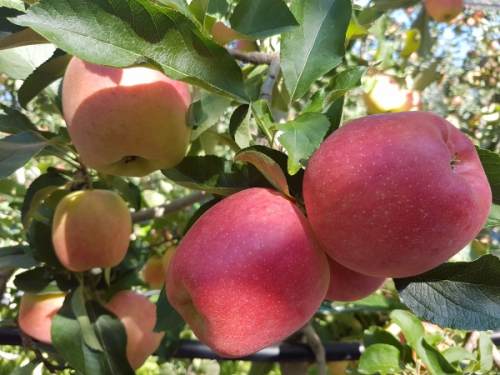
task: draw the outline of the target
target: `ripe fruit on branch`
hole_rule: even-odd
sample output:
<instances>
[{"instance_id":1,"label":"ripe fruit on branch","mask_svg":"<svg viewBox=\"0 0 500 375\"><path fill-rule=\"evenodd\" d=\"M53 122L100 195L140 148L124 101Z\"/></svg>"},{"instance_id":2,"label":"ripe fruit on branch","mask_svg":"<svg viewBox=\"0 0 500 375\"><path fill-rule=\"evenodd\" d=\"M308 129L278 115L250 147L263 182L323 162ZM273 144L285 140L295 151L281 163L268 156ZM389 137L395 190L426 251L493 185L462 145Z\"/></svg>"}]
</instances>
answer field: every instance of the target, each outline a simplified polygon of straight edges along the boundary
<instances>
[{"instance_id":1,"label":"ripe fruit on branch","mask_svg":"<svg viewBox=\"0 0 500 375\"><path fill-rule=\"evenodd\" d=\"M387 279L384 277L376 277L362 274L343 266L328 256L328 261L330 268L330 284L325 299L333 301L349 302L359 300L368 296L377 291L380 287L384 285Z\"/></svg>"},{"instance_id":2,"label":"ripe fruit on branch","mask_svg":"<svg viewBox=\"0 0 500 375\"><path fill-rule=\"evenodd\" d=\"M415 275L431 269L446 261L469 243L481 229L488 215L492 200L492 194L484 171L474 146L468 137L443 118L429 112L403 112L368 116L357 119L343 126L327 138L312 156L306 168L303 185L304 200L311 227L325 250L334 260L357 272L378 277L403 277Z\"/></svg>"},{"instance_id":3,"label":"ripe fruit on branch","mask_svg":"<svg viewBox=\"0 0 500 375\"><path fill-rule=\"evenodd\" d=\"M151 256L148 260L145 265L144 272L144 279L149 285L151 289L161 289L166 280L166 274L171 259L176 249L176 246L171 246L165 253L163 257L157 256Z\"/></svg>"},{"instance_id":4,"label":"ripe fruit on branch","mask_svg":"<svg viewBox=\"0 0 500 375\"><path fill-rule=\"evenodd\" d=\"M329 284L329 269L325 254L317 242L305 217L292 202L277 192L262 188L251 188L229 196L203 214L184 237L173 257L167 274L166 291L170 303L184 318L198 338L218 354L225 357L241 357L260 350L285 338L303 326L314 314L324 299Z\"/></svg>"},{"instance_id":5,"label":"ripe fruit on branch","mask_svg":"<svg viewBox=\"0 0 500 375\"><path fill-rule=\"evenodd\" d=\"M125 290L119 292L107 303L105 307L119 318L125 328L127 336L126 354L130 364L134 370L138 369L146 360L158 347L165 333L159 333L153 332L156 322L156 305L146 297L129 290Z\"/></svg>"},{"instance_id":6,"label":"ripe fruit on branch","mask_svg":"<svg viewBox=\"0 0 500 375\"><path fill-rule=\"evenodd\" d=\"M63 83L63 111L68 130L76 149L86 164L100 172L114 175L131 176L144 176L156 170L172 167L180 162L186 153L190 138L191 127L187 125L187 112L191 99L188 85L179 81L172 80L156 70L139 67L124 69L116 69L99 66L73 58L67 68Z\"/></svg>"},{"instance_id":7,"label":"ripe fruit on branch","mask_svg":"<svg viewBox=\"0 0 500 375\"><path fill-rule=\"evenodd\" d=\"M114 191L96 189L79 191L68 194L57 205L54 216L52 230L52 240L56 254L62 264L71 271L80 272L98 267L105 268L116 266L122 261L126 254L129 243L129 238L132 226L131 216L125 201Z\"/></svg>"},{"instance_id":8,"label":"ripe fruit on branch","mask_svg":"<svg viewBox=\"0 0 500 375\"><path fill-rule=\"evenodd\" d=\"M438 22L444 22L448 23L461 13L463 9L463 0L424 0L425 8L427 12L432 18Z\"/></svg>"},{"instance_id":9,"label":"ripe fruit on branch","mask_svg":"<svg viewBox=\"0 0 500 375\"><path fill-rule=\"evenodd\" d=\"M420 92L401 88L394 78L388 75L381 75L383 74L372 77L377 81L369 93L363 92L363 99L365 103L368 114L377 114L391 112L398 112L414 110L421 110L422 105Z\"/></svg>"},{"instance_id":10,"label":"ripe fruit on branch","mask_svg":"<svg viewBox=\"0 0 500 375\"><path fill-rule=\"evenodd\" d=\"M52 344L51 335L51 326L54 315L60 310L67 294L63 293L41 294L24 293L21 298L18 318L19 326L23 332L35 339L47 344Z\"/></svg>"}]
</instances>

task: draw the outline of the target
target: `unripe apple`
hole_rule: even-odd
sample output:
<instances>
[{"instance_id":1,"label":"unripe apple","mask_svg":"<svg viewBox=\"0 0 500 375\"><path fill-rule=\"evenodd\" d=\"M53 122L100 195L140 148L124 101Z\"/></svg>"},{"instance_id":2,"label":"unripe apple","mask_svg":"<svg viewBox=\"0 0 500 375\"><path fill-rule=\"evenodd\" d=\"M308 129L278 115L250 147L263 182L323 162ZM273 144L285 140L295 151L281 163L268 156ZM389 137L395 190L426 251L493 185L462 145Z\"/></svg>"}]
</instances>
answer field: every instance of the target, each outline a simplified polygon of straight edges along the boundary
<instances>
[{"instance_id":1,"label":"unripe apple","mask_svg":"<svg viewBox=\"0 0 500 375\"><path fill-rule=\"evenodd\" d=\"M311 157L306 169L303 184L303 192L306 209L312 229L325 250L334 260L357 272L378 277L407 277L427 271L446 261L471 242L485 223L492 201L492 193L476 150L470 139L450 123L437 115L426 112L404 112L368 116L357 119L341 127L326 139Z\"/></svg>"},{"instance_id":2,"label":"unripe apple","mask_svg":"<svg viewBox=\"0 0 500 375\"><path fill-rule=\"evenodd\" d=\"M64 302L66 295L65 293L37 294L25 293L21 296L18 320L19 326L23 332L35 339L47 344L52 344L51 335L51 326L54 315L60 310Z\"/></svg>"},{"instance_id":3,"label":"unripe apple","mask_svg":"<svg viewBox=\"0 0 500 375\"><path fill-rule=\"evenodd\" d=\"M132 368L135 370L142 366L148 357L153 354L158 347L165 333L159 333L153 332L156 322L156 305L146 297L129 290L117 292L105 307L119 318L124 326L127 335L126 354Z\"/></svg>"},{"instance_id":4,"label":"unripe apple","mask_svg":"<svg viewBox=\"0 0 500 375\"><path fill-rule=\"evenodd\" d=\"M349 302L359 300L368 296L377 291L380 287L384 285L387 279L384 277L378 277L362 274L343 266L328 256L328 261L330 269L330 284L325 299L333 301Z\"/></svg>"},{"instance_id":5,"label":"unripe apple","mask_svg":"<svg viewBox=\"0 0 500 375\"><path fill-rule=\"evenodd\" d=\"M123 259L127 252L132 225L131 216L125 201L114 191L96 189L94 190L84 190L71 193L65 196L57 205L54 216L52 230L52 241L56 254L63 266L72 271L80 272L95 268L106 268L118 265Z\"/></svg>"},{"instance_id":6,"label":"unripe apple","mask_svg":"<svg viewBox=\"0 0 500 375\"><path fill-rule=\"evenodd\" d=\"M73 57L68 66L63 83L63 112L69 133L76 149L85 163L100 172L113 175L130 176L144 176L156 170L173 167L183 159L189 143L191 128L187 123L187 113L191 100L188 84L168 78L157 70L140 67L117 69L98 66Z\"/></svg>"},{"instance_id":7,"label":"unripe apple","mask_svg":"<svg viewBox=\"0 0 500 375\"><path fill-rule=\"evenodd\" d=\"M401 88L401 87L394 78L388 75L380 74L372 78L376 80L376 83L368 93L364 92L363 97L368 114L377 114L391 112L398 112L416 110L422 110L422 105L420 92Z\"/></svg>"},{"instance_id":8,"label":"unripe apple","mask_svg":"<svg viewBox=\"0 0 500 375\"><path fill-rule=\"evenodd\" d=\"M427 12L432 18L438 22L444 22L448 23L461 13L463 9L463 0L424 0L425 8Z\"/></svg>"},{"instance_id":9,"label":"unripe apple","mask_svg":"<svg viewBox=\"0 0 500 375\"><path fill-rule=\"evenodd\" d=\"M314 314L324 299L329 284L329 269L325 254L317 242L306 218L292 202L276 191L263 188L251 188L229 196L204 213L192 227L180 243L172 259L167 275L166 290L169 301L188 323L196 336L218 354L225 357L241 357L262 349L287 337L303 326Z\"/></svg>"}]
</instances>

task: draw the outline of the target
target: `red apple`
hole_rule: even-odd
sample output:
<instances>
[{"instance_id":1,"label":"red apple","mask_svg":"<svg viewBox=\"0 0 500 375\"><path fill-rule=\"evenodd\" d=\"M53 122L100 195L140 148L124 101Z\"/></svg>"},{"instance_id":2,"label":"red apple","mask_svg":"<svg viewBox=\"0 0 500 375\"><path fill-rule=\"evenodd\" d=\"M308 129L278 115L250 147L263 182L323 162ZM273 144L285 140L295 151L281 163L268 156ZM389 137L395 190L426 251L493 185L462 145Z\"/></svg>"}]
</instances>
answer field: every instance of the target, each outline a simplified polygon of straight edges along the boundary
<instances>
[{"instance_id":1,"label":"red apple","mask_svg":"<svg viewBox=\"0 0 500 375\"><path fill-rule=\"evenodd\" d=\"M278 192L262 188L252 188L237 193L224 199L201 216L182 240L173 257L167 275L166 291L170 303L184 318L198 338L218 354L224 357L241 357L260 350L285 338L303 326L314 314L324 299L329 284L329 269L325 254L317 242L305 217L293 203Z\"/></svg>"},{"instance_id":2,"label":"red apple","mask_svg":"<svg viewBox=\"0 0 500 375\"><path fill-rule=\"evenodd\" d=\"M21 298L18 318L19 326L23 332L35 339L47 344L52 344L51 335L51 326L54 315L60 310L64 302L66 295L65 293L37 294L24 293Z\"/></svg>"},{"instance_id":3,"label":"red apple","mask_svg":"<svg viewBox=\"0 0 500 375\"><path fill-rule=\"evenodd\" d=\"M377 291L380 287L384 285L387 279L384 277L378 277L362 274L343 266L328 256L328 261L330 269L330 284L325 299L333 301L337 301L346 302L359 300L368 296Z\"/></svg>"},{"instance_id":4,"label":"red apple","mask_svg":"<svg viewBox=\"0 0 500 375\"><path fill-rule=\"evenodd\" d=\"M62 265L71 271L80 272L96 268L107 268L116 266L121 262L127 253L132 225L131 215L125 202L117 193L107 190L96 189L77 191L66 195L58 204L55 211L52 228L52 240L55 252Z\"/></svg>"},{"instance_id":5,"label":"red apple","mask_svg":"<svg viewBox=\"0 0 500 375\"><path fill-rule=\"evenodd\" d=\"M105 306L108 310L114 313L120 320L124 326L127 334L126 354L130 364L134 370L138 369L146 360L158 347L165 333L159 333L153 332L156 322L156 305L146 297L129 290L125 290L117 293L113 297Z\"/></svg>"},{"instance_id":6,"label":"red apple","mask_svg":"<svg viewBox=\"0 0 500 375\"><path fill-rule=\"evenodd\" d=\"M444 22L448 23L451 21L462 12L464 6L463 4L463 0L424 0L425 8L427 12L432 18L438 22Z\"/></svg>"},{"instance_id":7,"label":"red apple","mask_svg":"<svg viewBox=\"0 0 500 375\"><path fill-rule=\"evenodd\" d=\"M357 272L378 277L407 277L427 271L443 263L471 242L485 223L492 201L492 193L474 145L468 137L450 123L437 115L426 112L403 112L368 116L357 119L343 126L328 137L311 157L304 176L303 191L306 209L312 229L325 250L334 260Z\"/></svg>"},{"instance_id":8,"label":"red apple","mask_svg":"<svg viewBox=\"0 0 500 375\"><path fill-rule=\"evenodd\" d=\"M116 69L99 66L73 58L67 68L63 83L63 112L69 133L76 149L85 163L90 167L102 173L125 176L144 176L156 170L173 167L181 161L185 155L190 139L191 128L187 123L187 113L191 100L189 86L182 82L173 80L156 70L140 67L125 69Z\"/></svg>"}]
</instances>

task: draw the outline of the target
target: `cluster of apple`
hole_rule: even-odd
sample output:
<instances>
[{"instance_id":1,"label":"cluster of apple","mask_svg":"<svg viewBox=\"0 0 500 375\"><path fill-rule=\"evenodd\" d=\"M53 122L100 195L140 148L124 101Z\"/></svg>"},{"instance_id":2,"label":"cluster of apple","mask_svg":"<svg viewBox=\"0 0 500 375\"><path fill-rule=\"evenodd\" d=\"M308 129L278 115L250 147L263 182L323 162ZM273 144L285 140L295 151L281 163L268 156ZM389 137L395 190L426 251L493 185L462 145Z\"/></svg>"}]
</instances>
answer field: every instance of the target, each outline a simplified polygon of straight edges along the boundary
<instances>
[{"instance_id":1,"label":"cluster of apple","mask_svg":"<svg viewBox=\"0 0 500 375\"><path fill-rule=\"evenodd\" d=\"M166 293L171 304L184 318L198 338L224 357L244 356L284 339L305 324L314 314L324 299L343 301L357 300L375 292L388 278L412 276L426 271L444 262L463 248L481 229L487 217L492 200L490 188L476 151L470 139L444 119L431 113L416 111L367 116L348 123L328 137L311 157L304 176L303 195L306 215L292 198L267 188L250 188L227 197L204 213L191 228L169 260L154 260L160 269L166 269ZM189 99L189 88L154 71L133 75L134 69L121 70L98 67L74 58L68 68L63 88L64 115L75 147L87 165L104 173L132 176L145 175L157 169L168 168L179 162L186 152L190 129L185 120ZM64 267L76 272L116 266L127 252L131 223L126 203L115 193L102 190L86 190L69 194L57 206L53 224L53 242L56 253ZM151 332L154 325L154 306L148 300L135 302L141 296L129 291L121 291L105 306L123 320L128 335L127 323L146 336L147 346L130 332L126 353L132 366L140 365L159 343L162 335ZM50 318L61 306L64 296L52 296L56 302L48 303L49 297L25 295L21 304L20 325L25 332L41 340L50 340L50 331L40 317ZM151 310L151 318L144 318L149 312L139 312L141 318L123 319L126 313L132 314L143 308ZM150 74L157 75L145 84L137 82ZM36 315L37 308L44 315Z\"/></svg>"},{"instance_id":2,"label":"cluster of apple","mask_svg":"<svg viewBox=\"0 0 500 375\"><path fill-rule=\"evenodd\" d=\"M247 355L285 338L306 323L313 315L324 299L348 301L364 297L379 288L387 278L412 276L429 270L449 259L469 243L481 229L488 215L492 199L490 187L474 146L469 138L447 121L434 114L420 111L373 115L357 119L343 126L327 138L312 156L306 168L303 184L303 195L307 217L286 197L278 192L262 188L251 188L235 194L221 201L201 216L182 240L171 261L167 276L166 288L168 299L188 323L197 337L222 356L235 357Z\"/></svg>"},{"instance_id":3,"label":"cluster of apple","mask_svg":"<svg viewBox=\"0 0 500 375\"><path fill-rule=\"evenodd\" d=\"M171 79L156 71L144 68L116 69L101 67L73 58L68 66L63 85L63 108L68 131L79 154L86 165L102 173L126 176L144 176L158 169L172 167L184 157L188 146L191 128L187 124L186 115L191 98L188 85ZM52 229L52 241L56 255L63 266L72 272L82 272L97 268L107 268L117 266L124 258L128 249L132 225L131 217L127 204L117 193L108 190L91 189L68 193L59 203L54 214ZM131 367L136 370L157 348L164 334L153 332L156 319L156 306L147 298L128 289L116 293L104 306L122 321L128 337L126 351ZM25 333L42 342L51 344L51 321L63 305L66 293L38 294L25 293L21 298L19 317L19 326Z\"/></svg>"}]
</instances>

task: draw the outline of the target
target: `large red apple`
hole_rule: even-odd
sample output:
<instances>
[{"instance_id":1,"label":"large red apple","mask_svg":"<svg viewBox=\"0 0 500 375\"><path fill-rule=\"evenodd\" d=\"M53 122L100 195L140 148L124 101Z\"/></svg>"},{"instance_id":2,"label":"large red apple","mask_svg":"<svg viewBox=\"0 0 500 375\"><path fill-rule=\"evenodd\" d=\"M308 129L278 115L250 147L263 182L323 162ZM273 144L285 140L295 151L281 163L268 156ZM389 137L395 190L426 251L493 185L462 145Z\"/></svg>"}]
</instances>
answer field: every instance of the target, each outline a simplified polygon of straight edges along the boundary
<instances>
[{"instance_id":1,"label":"large red apple","mask_svg":"<svg viewBox=\"0 0 500 375\"><path fill-rule=\"evenodd\" d=\"M333 301L349 302L359 300L368 296L377 291L380 287L384 285L387 279L384 277L379 277L362 274L343 266L328 256L328 261L330 269L330 284L325 299Z\"/></svg>"},{"instance_id":2,"label":"large red apple","mask_svg":"<svg viewBox=\"0 0 500 375\"><path fill-rule=\"evenodd\" d=\"M66 71L63 83L63 112L69 133L76 149L85 163L100 172L114 175L131 176L144 176L156 170L173 167L183 159L189 143L191 127L187 123L187 113L191 100L189 86L182 82L173 80L156 70L140 67L125 69L116 69L98 66L73 57Z\"/></svg>"},{"instance_id":3,"label":"large red apple","mask_svg":"<svg viewBox=\"0 0 500 375\"><path fill-rule=\"evenodd\" d=\"M445 22L447 23L451 21L462 12L464 6L463 4L463 0L424 0L425 8L427 12L432 18L438 22Z\"/></svg>"},{"instance_id":4,"label":"large red apple","mask_svg":"<svg viewBox=\"0 0 500 375\"><path fill-rule=\"evenodd\" d=\"M146 297L129 290L125 290L117 293L113 297L105 306L108 310L114 313L120 320L124 326L127 335L126 354L130 364L134 370L138 369L146 360L158 347L165 333L159 333L153 332L156 322L156 305Z\"/></svg>"},{"instance_id":5,"label":"large red apple","mask_svg":"<svg viewBox=\"0 0 500 375\"><path fill-rule=\"evenodd\" d=\"M381 277L403 277L415 275L431 269L446 261L469 243L481 229L488 215L492 200L490 187L474 146L468 137L443 118L429 112L403 112L368 116L357 119L343 126L327 138L312 156L306 168L303 185L304 200L310 224L318 240L333 259L345 266L360 273Z\"/></svg>"},{"instance_id":6,"label":"large red apple","mask_svg":"<svg viewBox=\"0 0 500 375\"><path fill-rule=\"evenodd\" d=\"M51 326L54 315L60 310L64 302L66 295L65 293L58 293L40 294L25 293L21 296L18 320L19 324L22 331L33 338L47 344L52 344L51 333Z\"/></svg>"},{"instance_id":7,"label":"large red apple","mask_svg":"<svg viewBox=\"0 0 500 375\"><path fill-rule=\"evenodd\" d=\"M192 227L181 242L173 256L167 275L166 291L170 303L184 318L198 338L220 355L226 357L241 357L260 350L285 338L303 326L314 314L324 299L329 284L329 271L326 255L317 242L305 217L293 203L278 192L262 188L252 188L240 192L226 198L206 212Z\"/></svg>"},{"instance_id":8,"label":"large red apple","mask_svg":"<svg viewBox=\"0 0 500 375\"><path fill-rule=\"evenodd\" d=\"M71 271L80 272L95 268L104 268L113 267L119 264L127 253L132 225L131 215L125 202L117 193L107 190L95 189L74 192L67 195L60 201L56 208L53 220L52 231L52 240L55 252L62 265Z\"/></svg>"}]
</instances>

